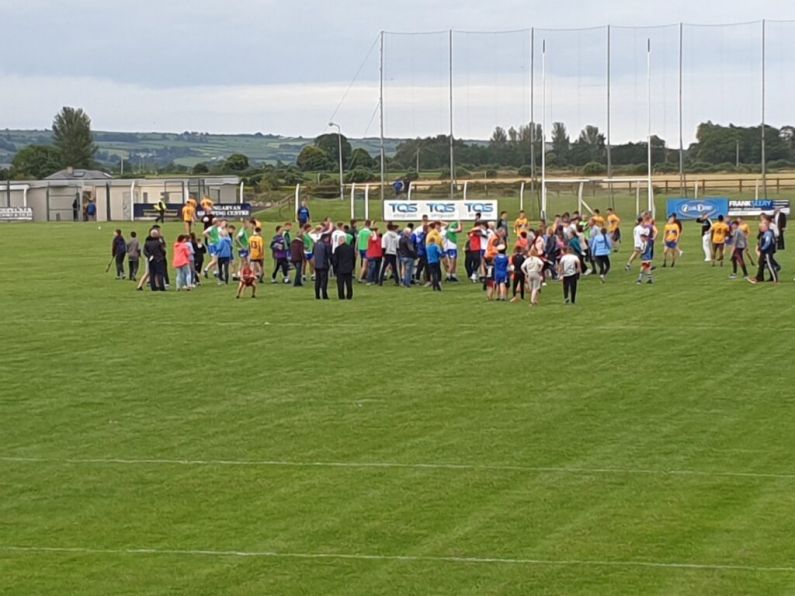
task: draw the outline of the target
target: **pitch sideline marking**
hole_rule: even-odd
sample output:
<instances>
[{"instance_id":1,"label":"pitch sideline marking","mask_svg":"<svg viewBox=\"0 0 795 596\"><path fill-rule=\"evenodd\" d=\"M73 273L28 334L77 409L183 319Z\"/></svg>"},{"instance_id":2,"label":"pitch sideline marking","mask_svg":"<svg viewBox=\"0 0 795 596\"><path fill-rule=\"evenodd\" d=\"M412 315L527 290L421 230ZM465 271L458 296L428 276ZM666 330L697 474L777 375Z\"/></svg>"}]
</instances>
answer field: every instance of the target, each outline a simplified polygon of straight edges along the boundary
<instances>
[{"instance_id":1,"label":"pitch sideline marking","mask_svg":"<svg viewBox=\"0 0 795 596\"><path fill-rule=\"evenodd\" d=\"M275 460L202 460L156 459L94 458L66 458L62 459L31 457L5 457L0 457L0 462L9 463L31 463L71 465L148 465L246 467L283 467L377 469L453 470L472 471L555 473L585 475L592 474L680 476L775 479L795 479L795 473L676 470L660 470L636 468L593 468L528 466L516 465L489 465L445 463L356 462L310 462Z\"/></svg>"},{"instance_id":2,"label":"pitch sideline marking","mask_svg":"<svg viewBox=\"0 0 795 596\"><path fill-rule=\"evenodd\" d=\"M726 571L771 572L795 573L795 567L779 566L760 566L719 563L712 564L626 560L605 561L584 559L563 560L462 556L385 555L346 553L300 553L265 551L234 551L140 548L118 549L106 548L27 546L1 545L0 551L12 553L50 553L95 555L149 555L260 558L361 560L371 561L434 562L441 562L461 564L492 564L538 566L579 566L634 567L672 569Z\"/></svg>"}]
</instances>

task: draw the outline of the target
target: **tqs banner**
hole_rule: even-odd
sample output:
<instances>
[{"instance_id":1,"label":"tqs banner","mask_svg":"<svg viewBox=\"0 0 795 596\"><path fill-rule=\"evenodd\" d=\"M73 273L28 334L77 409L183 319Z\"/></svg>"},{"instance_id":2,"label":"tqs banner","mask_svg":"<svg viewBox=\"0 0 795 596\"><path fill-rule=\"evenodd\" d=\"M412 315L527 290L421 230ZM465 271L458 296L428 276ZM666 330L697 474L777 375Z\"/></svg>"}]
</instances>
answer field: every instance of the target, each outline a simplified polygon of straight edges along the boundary
<instances>
[{"instance_id":1,"label":"tqs banner","mask_svg":"<svg viewBox=\"0 0 795 596\"><path fill-rule=\"evenodd\" d=\"M715 198L693 199L668 199L666 215L675 214L679 219L686 220L692 220L701 217L716 217L719 215L727 216L729 213L729 198L717 197Z\"/></svg>"},{"instance_id":2,"label":"tqs banner","mask_svg":"<svg viewBox=\"0 0 795 596\"><path fill-rule=\"evenodd\" d=\"M421 221L425 215L430 220L475 220L478 214L485 220L496 220L498 216L498 210L497 201L488 200L482 201L473 200L457 201L444 201L422 200L418 201L398 200L386 200L383 204L383 221Z\"/></svg>"}]
</instances>

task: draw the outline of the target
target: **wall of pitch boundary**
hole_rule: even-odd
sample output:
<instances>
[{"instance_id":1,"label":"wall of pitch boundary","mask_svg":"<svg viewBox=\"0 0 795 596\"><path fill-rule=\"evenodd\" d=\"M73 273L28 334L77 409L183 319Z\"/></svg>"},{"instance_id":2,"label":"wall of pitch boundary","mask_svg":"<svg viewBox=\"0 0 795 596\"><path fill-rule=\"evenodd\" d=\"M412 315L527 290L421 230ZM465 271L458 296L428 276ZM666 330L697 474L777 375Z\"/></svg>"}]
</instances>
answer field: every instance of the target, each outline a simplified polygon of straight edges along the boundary
<instances>
[{"instance_id":1,"label":"wall of pitch boundary","mask_svg":"<svg viewBox=\"0 0 795 596\"><path fill-rule=\"evenodd\" d=\"M725 63L745 64L747 68L741 82L743 97L754 95L758 98L750 108L747 101L722 124L739 123L760 126L762 153L760 161L762 194L767 195L766 125L782 126L788 123L787 98L795 96L795 83L790 75L795 65L795 58L791 50L791 40L795 38L795 21L760 21L719 25L693 25L684 23L654 27L604 27L561 30L531 28L507 32L481 32L495 35L525 33L529 39L531 68L525 83L529 88L529 116L531 124L543 124L548 111L554 111L556 105L541 106L549 92L543 85L539 62L545 50L547 36L588 31L604 34L603 72L597 74L603 79L603 121L606 128L607 178L613 178L611 148L619 141L613 133L622 117L615 111L622 98L616 98L616 90L621 78L620 65L627 55L615 46L630 37L636 38L626 45L641 47L633 59L649 62L648 82L649 96L641 99L640 104L648 103L648 128L633 141L643 138L644 142L661 131L656 121L667 116L656 115L654 110L660 91L651 85L660 82L661 75L654 62L661 53L665 53L666 74L664 112L674 111L675 149L665 148L677 152L681 194L686 197L691 192L684 166L684 151L689 143L686 136L695 132L695 125L685 119L705 117L696 106L709 101L701 98L711 93L717 102L731 100L732 93L723 94L716 88L703 89L704 69L711 61L707 54L716 57L713 70ZM381 196L388 192L383 165L384 120L389 117L390 105L385 99L385 66L388 62L384 41L391 36L438 35L447 38L446 56L435 57L447 65L447 108L449 127L444 133L450 138L449 166L451 174L449 197L454 199L461 188L455 176L456 102L456 85L459 78L467 75L457 70L455 57L459 55L464 36L474 33L450 30L445 32L381 32L379 72L379 114L381 134ZM533 154L531 184L534 188L539 178L538 155ZM704 48L703 40L710 36L717 42ZM542 142L546 145L549 139L548 130L544 130ZM750 67L758 55L758 67ZM773 80L769 76L769 70L777 74Z\"/></svg>"}]
</instances>

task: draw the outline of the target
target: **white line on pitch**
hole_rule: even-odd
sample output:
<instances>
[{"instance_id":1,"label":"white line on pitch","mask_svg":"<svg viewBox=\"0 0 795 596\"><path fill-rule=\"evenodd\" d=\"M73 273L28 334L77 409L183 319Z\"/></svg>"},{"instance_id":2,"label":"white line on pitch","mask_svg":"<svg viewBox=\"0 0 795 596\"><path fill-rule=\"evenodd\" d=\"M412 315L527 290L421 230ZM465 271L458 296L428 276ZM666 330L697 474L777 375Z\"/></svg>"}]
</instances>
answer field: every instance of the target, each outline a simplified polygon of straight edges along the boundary
<instances>
[{"instance_id":1,"label":"white line on pitch","mask_svg":"<svg viewBox=\"0 0 795 596\"><path fill-rule=\"evenodd\" d=\"M380 561L427 562L442 562L462 564L493 564L539 566L582 566L658 568L671 569L795 573L795 567L781 566L760 566L725 563L701 563L663 562L632 560L565 560L491 557L457 556L387 555L345 553L301 553L266 551L242 551L196 550L145 548L106 548L23 546L10 546L0 546L0 551L22 553L49 553L95 555L150 555L261 558L325 559Z\"/></svg>"},{"instance_id":2,"label":"white line on pitch","mask_svg":"<svg viewBox=\"0 0 795 596\"><path fill-rule=\"evenodd\" d=\"M477 464L455 463L410 463L388 462L343 462L321 461L309 462L277 460L199 460L149 458L145 459L111 458L49 458L0 456L0 462L11 463L32 463L67 465L132 465L136 466L157 465L185 466L288 467L321 468L382 469L445 470L508 472L553 473L588 475L642 475L747 478L795 479L795 473L750 472L732 471L664 470L633 468L597 468Z\"/></svg>"}]
</instances>

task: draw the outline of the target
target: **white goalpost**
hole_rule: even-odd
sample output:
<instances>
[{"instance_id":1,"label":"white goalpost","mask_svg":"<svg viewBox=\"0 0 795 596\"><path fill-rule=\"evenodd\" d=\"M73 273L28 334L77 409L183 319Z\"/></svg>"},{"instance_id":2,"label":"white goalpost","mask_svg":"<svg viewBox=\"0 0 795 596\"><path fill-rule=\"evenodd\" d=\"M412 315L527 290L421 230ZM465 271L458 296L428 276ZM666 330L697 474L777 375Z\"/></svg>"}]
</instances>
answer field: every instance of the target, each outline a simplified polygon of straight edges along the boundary
<instances>
[{"instance_id":1,"label":"white goalpost","mask_svg":"<svg viewBox=\"0 0 795 596\"><path fill-rule=\"evenodd\" d=\"M594 209L585 195L586 189L608 193L610 188L616 188L627 187L626 198L634 198L634 212L636 216L646 211L650 212L654 217L655 211L653 186L647 177L593 178L546 178L542 181L541 204L541 211L543 219L548 219L550 208L555 209L560 205L560 211L571 210L576 203L576 210L582 214L594 214ZM623 193L617 192L614 196L619 196Z\"/></svg>"},{"instance_id":2,"label":"white goalpost","mask_svg":"<svg viewBox=\"0 0 795 596\"><path fill-rule=\"evenodd\" d=\"M350 191L350 219L369 219L369 206L370 184L360 184L352 183Z\"/></svg>"}]
</instances>

